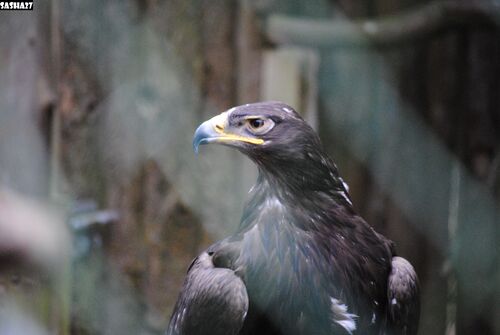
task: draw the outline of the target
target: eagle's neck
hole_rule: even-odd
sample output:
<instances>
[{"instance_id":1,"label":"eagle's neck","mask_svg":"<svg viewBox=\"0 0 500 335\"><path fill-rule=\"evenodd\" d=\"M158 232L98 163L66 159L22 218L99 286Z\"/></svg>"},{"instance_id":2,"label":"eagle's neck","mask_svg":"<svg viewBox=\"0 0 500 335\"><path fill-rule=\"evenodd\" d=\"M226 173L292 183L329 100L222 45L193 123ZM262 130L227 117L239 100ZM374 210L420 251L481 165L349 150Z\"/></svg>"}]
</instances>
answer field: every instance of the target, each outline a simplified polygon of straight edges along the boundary
<instances>
[{"instance_id":1,"label":"eagle's neck","mask_svg":"<svg viewBox=\"0 0 500 335\"><path fill-rule=\"evenodd\" d=\"M338 220L342 213L354 213L346 187L339 175L335 166L329 159L323 159L318 162L311 160L307 161L307 166L301 166L298 162L294 165L287 167L275 165L267 167L259 166L259 176L250 193L250 199L245 207L241 223L242 229L260 223L265 217L272 224L279 222L293 225L305 230L317 230L323 225L335 224L340 226L344 225L343 220ZM269 220L269 216L276 216Z\"/></svg>"},{"instance_id":2,"label":"eagle's neck","mask_svg":"<svg viewBox=\"0 0 500 335\"><path fill-rule=\"evenodd\" d=\"M284 148L274 150L262 155L250 155L250 157L257 165L259 172L259 177L257 181L257 185L266 183L274 190L299 194L304 192L334 192L347 191L334 162L324 151L318 140L315 145L301 146L301 150L288 151Z\"/></svg>"},{"instance_id":3,"label":"eagle's neck","mask_svg":"<svg viewBox=\"0 0 500 335\"><path fill-rule=\"evenodd\" d=\"M275 155L257 161L259 172L259 176L255 187L260 188L269 196L275 196L284 201L293 203L302 202L303 198L313 199L330 206L326 198L347 206L352 206L350 198L348 194L347 186L339 175L338 168L330 157L322 150L320 146L317 146L308 150L295 153L293 156L281 155Z\"/></svg>"}]
</instances>

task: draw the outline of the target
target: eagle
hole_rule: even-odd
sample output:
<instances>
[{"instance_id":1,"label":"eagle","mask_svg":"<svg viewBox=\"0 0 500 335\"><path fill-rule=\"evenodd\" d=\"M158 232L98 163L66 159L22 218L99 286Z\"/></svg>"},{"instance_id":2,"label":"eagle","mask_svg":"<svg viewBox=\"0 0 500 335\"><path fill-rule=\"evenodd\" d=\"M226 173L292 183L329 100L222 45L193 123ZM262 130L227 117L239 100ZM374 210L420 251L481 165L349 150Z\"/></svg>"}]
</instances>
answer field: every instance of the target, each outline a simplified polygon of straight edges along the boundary
<instances>
[{"instance_id":1,"label":"eagle","mask_svg":"<svg viewBox=\"0 0 500 335\"><path fill-rule=\"evenodd\" d=\"M248 104L232 108L201 124L195 131L193 145L197 153L199 145L215 143L235 148L247 156L258 166L258 177L243 211L239 226L234 234L209 246L190 265L166 333L170 335L233 335L248 334L271 335L400 334L411 335L417 332L420 308L418 279L413 267L408 261L396 254L393 242L376 232L354 209L347 188L331 158L326 154L316 133L291 106L275 101Z\"/></svg>"}]
</instances>

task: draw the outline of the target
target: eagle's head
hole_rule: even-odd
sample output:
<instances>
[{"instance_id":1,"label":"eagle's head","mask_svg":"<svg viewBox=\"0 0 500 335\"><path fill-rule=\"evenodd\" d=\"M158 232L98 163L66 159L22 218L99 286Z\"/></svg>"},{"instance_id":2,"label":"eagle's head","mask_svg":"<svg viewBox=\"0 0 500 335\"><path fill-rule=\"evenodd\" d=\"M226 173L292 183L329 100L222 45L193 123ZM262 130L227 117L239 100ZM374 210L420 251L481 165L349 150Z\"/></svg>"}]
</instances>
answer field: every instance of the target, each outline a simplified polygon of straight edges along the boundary
<instances>
[{"instance_id":1,"label":"eagle's head","mask_svg":"<svg viewBox=\"0 0 500 335\"><path fill-rule=\"evenodd\" d=\"M195 133L193 145L196 152L200 144L217 143L237 148L242 152L258 163L269 162L287 161L291 163L307 157L308 153L313 154L319 146L319 140L317 135L314 131L293 108L283 103L273 101L248 104L232 108L200 125Z\"/></svg>"},{"instance_id":2,"label":"eagle's head","mask_svg":"<svg viewBox=\"0 0 500 335\"><path fill-rule=\"evenodd\" d=\"M257 163L261 175L267 175L273 180L296 188L319 189L344 189L335 165L324 151L317 134L292 107L280 102L271 101L243 105L232 108L213 118L201 124L196 131L194 136L193 145L196 152L201 144L217 143L236 148Z\"/></svg>"}]
</instances>

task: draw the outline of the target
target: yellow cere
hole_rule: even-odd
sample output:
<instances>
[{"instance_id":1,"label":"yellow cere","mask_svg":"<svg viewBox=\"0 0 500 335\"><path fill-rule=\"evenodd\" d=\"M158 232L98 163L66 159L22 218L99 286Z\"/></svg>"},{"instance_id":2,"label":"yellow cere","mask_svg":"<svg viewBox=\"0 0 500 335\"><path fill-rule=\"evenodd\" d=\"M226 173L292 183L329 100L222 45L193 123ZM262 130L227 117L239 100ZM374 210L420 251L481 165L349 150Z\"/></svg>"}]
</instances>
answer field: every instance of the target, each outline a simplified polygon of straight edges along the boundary
<instances>
[{"instance_id":1,"label":"yellow cere","mask_svg":"<svg viewBox=\"0 0 500 335\"><path fill-rule=\"evenodd\" d=\"M227 112L224 112L212 118L212 120L211 120L217 133L223 134L224 129L227 122Z\"/></svg>"}]
</instances>

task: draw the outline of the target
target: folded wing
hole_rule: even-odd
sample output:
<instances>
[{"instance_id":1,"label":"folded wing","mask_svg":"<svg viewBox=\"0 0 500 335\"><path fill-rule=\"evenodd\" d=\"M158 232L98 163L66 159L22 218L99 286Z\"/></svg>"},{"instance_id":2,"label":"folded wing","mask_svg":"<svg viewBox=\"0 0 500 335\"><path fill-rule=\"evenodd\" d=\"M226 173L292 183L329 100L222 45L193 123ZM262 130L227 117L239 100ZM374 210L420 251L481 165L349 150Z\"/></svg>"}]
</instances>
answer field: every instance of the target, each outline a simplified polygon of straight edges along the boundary
<instances>
[{"instance_id":1,"label":"folded wing","mask_svg":"<svg viewBox=\"0 0 500 335\"><path fill-rule=\"evenodd\" d=\"M417 276L411 264L403 258L399 257L393 257L392 262L392 270L389 277L388 288L388 334L395 335L413 335L417 333L420 310L419 292L419 288Z\"/></svg>"},{"instance_id":2,"label":"folded wing","mask_svg":"<svg viewBox=\"0 0 500 335\"><path fill-rule=\"evenodd\" d=\"M248 296L244 283L231 269L214 267L212 260L212 256L205 252L194 260L190 267L181 292L173 312L166 335L189 335L193 334L202 335L237 335L242 328L248 309Z\"/></svg>"}]
</instances>

